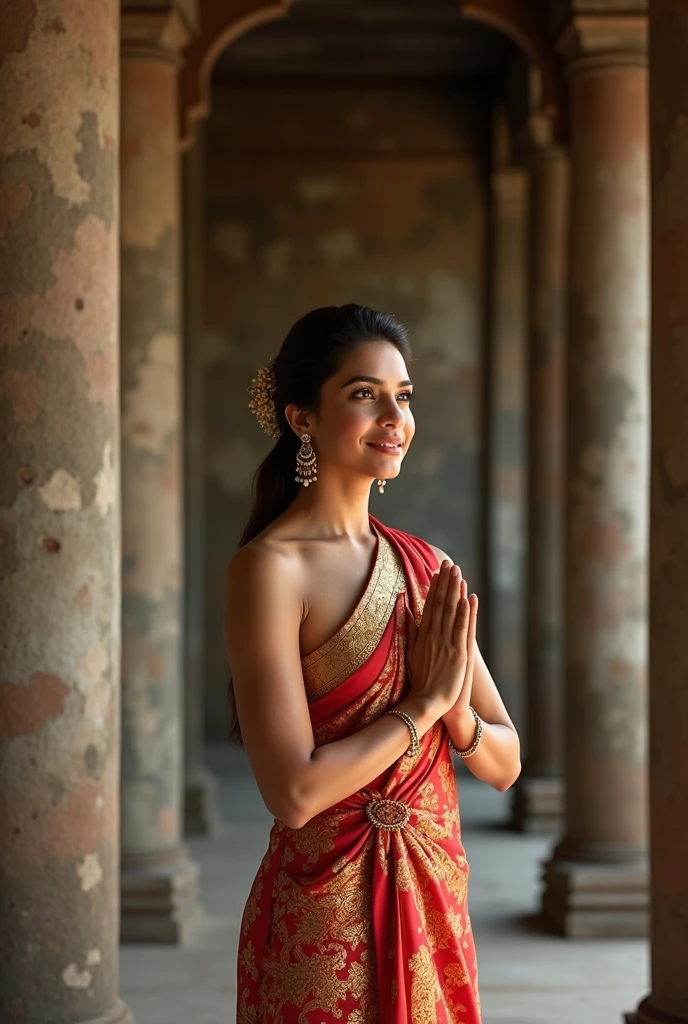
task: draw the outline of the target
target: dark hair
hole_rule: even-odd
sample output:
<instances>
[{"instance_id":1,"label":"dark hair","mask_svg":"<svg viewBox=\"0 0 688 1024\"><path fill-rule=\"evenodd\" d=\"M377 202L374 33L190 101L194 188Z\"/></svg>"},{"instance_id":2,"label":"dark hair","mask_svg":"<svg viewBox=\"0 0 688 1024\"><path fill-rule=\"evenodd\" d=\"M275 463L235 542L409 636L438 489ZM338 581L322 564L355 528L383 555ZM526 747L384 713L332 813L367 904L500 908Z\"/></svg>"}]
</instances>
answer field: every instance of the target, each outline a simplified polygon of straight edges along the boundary
<instances>
[{"instance_id":1,"label":"dark hair","mask_svg":"<svg viewBox=\"0 0 688 1024\"><path fill-rule=\"evenodd\" d=\"M296 497L300 486L294 479L296 456L300 444L299 439L286 421L284 410L287 405L294 404L301 409L312 411L317 409L323 384L335 374L347 354L362 344L374 340L383 340L394 344L408 364L412 358L406 329L391 314L376 311L368 307L351 303L346 305L321 307L310 312L295 323L285 338L273 364L276 385L275 404L281 433L273 448L257 469L253 481L253 507L239 542L239 547L249 542L287 509ZM231 678L228 693L231 709L230 740L238 745L242 744Z\"/></svg>"}]
</instances>

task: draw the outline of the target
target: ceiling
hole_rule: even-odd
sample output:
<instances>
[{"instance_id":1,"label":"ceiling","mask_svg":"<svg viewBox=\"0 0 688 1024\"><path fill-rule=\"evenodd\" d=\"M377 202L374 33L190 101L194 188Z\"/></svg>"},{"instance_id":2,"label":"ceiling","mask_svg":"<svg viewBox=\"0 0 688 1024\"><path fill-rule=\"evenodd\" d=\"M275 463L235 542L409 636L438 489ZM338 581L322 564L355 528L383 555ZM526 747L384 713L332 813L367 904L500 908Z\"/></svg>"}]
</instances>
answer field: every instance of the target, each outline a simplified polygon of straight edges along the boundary
<instances>
[{"instance_id":1,"label":"ceiling","mask_svg":"<svg viewBox=\"0 0 688 1024\"><path fill-rule=\"evenodd\" d=\"M214 80L298 79L439 80L488 78L502 71L515 47L502 35L478 23L461 18L458 12L458 0L295 0L288 16L268 23L250 32L235 42L219 57L214 70Z\"/></svg>"}]
</instances>

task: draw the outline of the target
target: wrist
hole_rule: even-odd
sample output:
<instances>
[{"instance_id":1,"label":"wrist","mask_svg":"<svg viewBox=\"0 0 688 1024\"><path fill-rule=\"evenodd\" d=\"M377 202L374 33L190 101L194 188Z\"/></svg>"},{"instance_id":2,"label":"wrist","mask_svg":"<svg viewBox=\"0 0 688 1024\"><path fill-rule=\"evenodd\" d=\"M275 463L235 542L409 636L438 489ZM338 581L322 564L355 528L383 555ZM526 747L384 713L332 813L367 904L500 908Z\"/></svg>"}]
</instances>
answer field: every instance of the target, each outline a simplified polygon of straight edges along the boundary
<instances>
[{"instance_id":1,"label":"wrist","mask_svg":"<svg viewBox=\"0 0 688 1024\"><path fill-rule=\"evenodd\" d=\"M469 728L475 724L472 712L470 706L458 706L458 703L452 706L446 713L441 716L447 726L454 725L460 728Z\"/></svg>"},{"instance_id":2,"label":"wrist","mask_svg":"<svg viewBox=\"0 0 688 1024\"><path fill-rule=\"evenodd\" d=\"M482 720L473 709L469 707L456 710L455 714L450 720L444 719L448 730L450 739L456 753L462 754L471 749L477 740L479 742L482 731Z\"/></svg>"},{"instance_id":3,"label":"wrist","mask_svg":"<svg viewBox=\"0 0 688 1024\"><path fill-rule=\"evenodd\" d=\"M398 709L403 711L410 715L416 726L419 736L422 737L442 716L445 709L439 706L437 700L433 698L414 695L410 695L397 705Z\"/></svg>"}]
</instances>

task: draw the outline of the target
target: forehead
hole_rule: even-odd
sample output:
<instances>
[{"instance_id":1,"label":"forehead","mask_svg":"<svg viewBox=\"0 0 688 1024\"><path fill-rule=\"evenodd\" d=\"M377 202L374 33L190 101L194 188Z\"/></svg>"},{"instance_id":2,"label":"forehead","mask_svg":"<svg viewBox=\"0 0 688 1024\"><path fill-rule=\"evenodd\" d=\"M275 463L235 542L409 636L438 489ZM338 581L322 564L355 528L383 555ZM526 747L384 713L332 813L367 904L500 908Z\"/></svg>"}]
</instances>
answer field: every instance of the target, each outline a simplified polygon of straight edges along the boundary
<instances>
[{"instance_id":1,"label":"forehead","mask_svg":"<svg viewBox=\"0 0 688 1024\"><path fill-rule=\"evenodd\" d=\"M389 382L396 382L409 377L405 361L400 351L390 342L382 340L371 340L358 346L344 357L335 376L338 380L347 379L357 374L377 377Z\"/></svg>"}]
</instances>

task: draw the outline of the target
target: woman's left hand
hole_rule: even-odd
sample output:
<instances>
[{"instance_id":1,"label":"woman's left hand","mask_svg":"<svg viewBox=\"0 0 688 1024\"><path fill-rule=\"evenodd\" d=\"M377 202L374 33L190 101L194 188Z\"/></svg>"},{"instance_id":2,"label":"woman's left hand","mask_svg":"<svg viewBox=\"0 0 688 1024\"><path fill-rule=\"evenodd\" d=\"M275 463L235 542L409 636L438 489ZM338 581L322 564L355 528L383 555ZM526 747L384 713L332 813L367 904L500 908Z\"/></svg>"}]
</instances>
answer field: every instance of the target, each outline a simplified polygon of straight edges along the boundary
<instances>
[{"instance_id":1,"label":"woman's left hand","mask_svg":"<svg viewBox=\"0 0 688 1024\"><path fill-rule=\"evenodd\" d=\"M476 644L475 631L466 638L468 660L463 685L458 699L449 711L442 716L443 720L450 718L456 720L457 713L464 711L468 713L471 703L476 650ZM460 578L460 597L468 599L466 579ZM471 595L470 604L476 603L476 616L478 599L475 595ZM461 577L461 571L459 567L459 574Z\"/></svg>"}]
</instances>

